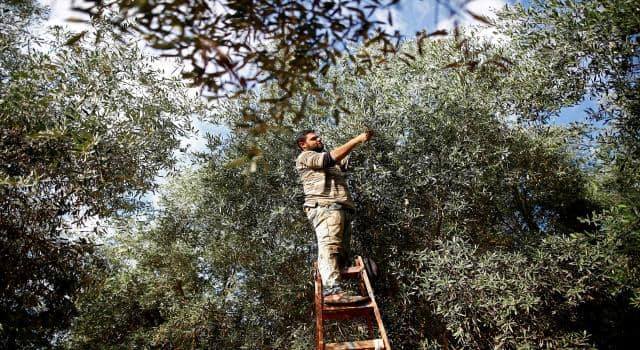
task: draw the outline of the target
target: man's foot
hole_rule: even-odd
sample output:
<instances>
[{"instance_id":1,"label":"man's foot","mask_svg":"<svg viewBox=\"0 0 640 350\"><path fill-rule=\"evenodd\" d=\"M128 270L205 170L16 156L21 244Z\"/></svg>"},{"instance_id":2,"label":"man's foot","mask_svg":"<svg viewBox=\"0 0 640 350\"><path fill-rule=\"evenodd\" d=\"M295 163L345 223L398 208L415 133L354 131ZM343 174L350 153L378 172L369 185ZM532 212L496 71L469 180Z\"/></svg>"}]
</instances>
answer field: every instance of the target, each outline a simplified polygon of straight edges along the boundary
<instances>
[{"instance_id":1,"label":"man's foot","mask_svg":"<svg viewBox=\"0 0 640 350\"><path fill-rule=\"evenodd\" d=\"M324 289L323 293L323 297L327 297L330 295L343 293L343 290L340 285L335 285L335 286L327 288Z\"/></svg>"},{"instance_id":2,"label":"man's foot","mask_svg":"<svg viewBox=\"0 0 640 350\"><path fill-rule=\"evenodd\" d=\"M369 300L368 296L353 295L349 293L343 292L339 292L341 293L332 294L324 297L324 304L355 304L364 302Z\"/></svg>"}]
</instances>

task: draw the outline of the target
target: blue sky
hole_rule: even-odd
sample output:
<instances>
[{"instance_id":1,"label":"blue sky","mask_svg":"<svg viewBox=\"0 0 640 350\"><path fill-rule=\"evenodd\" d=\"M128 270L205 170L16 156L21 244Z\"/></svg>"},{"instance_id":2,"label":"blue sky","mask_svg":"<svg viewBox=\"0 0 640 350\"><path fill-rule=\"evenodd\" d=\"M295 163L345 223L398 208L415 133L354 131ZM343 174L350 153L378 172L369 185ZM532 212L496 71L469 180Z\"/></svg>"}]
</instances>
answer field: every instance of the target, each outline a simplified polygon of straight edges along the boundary
<instances>
[{"instance_id":1,"label":"blue sky","mask_svg":"<svg viewBox=\"0 0 640 350\"><path fill-rule=\"evenodd\" d=\"M393 14L395 27L404 35L411 36L417 32L425 28L429 31L442 28L445 23L451 16L451 11L444 5L438 4L439 2L435 0L404 0L394 7ZM468 3L467 8L476 13L488 16L496 9L503 7L507 1L501 0L476 0ZM463 23L472 24L475 22L469 17L458 18ZM459 9L454 6L453 9ZM452 3L457 2L453 0Z\"/></svg>"}]
</instances>

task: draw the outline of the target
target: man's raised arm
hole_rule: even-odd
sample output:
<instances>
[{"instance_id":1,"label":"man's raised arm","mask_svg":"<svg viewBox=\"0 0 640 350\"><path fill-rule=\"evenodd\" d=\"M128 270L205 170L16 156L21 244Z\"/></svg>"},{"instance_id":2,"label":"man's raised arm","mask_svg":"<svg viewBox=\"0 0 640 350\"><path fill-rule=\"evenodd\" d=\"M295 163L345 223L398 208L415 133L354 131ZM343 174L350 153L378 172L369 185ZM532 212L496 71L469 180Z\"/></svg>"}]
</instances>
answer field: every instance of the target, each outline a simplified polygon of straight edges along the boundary
<instances>
[{"instance_id":1,"label":"man's raised arm","mask_svg":"<svg viewBox=\"0 0 640 350\"><path fill-rule=\"evenodd\" d=\"M344 144L330 151L331 158L336 162L338 162L345 158L357 145L364 142L369 140L373 135L373 131L369 129L369 131L362 133L355 137L350 140Z\"/></svg>"}]
</instances>

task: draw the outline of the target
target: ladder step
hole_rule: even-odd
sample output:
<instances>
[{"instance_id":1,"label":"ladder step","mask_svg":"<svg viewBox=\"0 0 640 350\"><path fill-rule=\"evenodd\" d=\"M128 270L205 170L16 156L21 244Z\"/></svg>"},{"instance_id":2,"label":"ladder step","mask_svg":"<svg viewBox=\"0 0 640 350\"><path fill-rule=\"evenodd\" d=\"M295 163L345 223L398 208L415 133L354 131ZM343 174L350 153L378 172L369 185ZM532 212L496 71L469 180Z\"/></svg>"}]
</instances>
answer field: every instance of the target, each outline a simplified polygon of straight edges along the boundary
<instances>
[{"instance_id":1,"label":"ladder step","mask_svg":"<svg viewBox=\"0 0 640 350\"><path fill-rule=\"evenodd\" d=\"M370 339L372 340L367 340L348 342L335 343L325 344L325 350L381 350L385 349L382 339Z\"/></svg>"},{"instance_id":2,"label":"ladder step","mask_svg":"<svg viewBox=\"0 0 640 350\"><path fill-rule=\"evenodd\" d=\"M371 315L373 313L374 309L373 303L371 301L361 304L347 304L343 305L335 304L327 304L323 305L322 309L323 319L332 319L336 320L351 319L357 317L362 317Z\"/></svg>"},{"instance_id":3,"label":"ladder step","mask_svg":"<svg viewBox=\"0 0 640 350\"><path fill-rule=\"evenodd\" d=\"M341 276L345 278L359 278L361 272L363 268L362 266L351 266L341 270Z\"/></svg>"}]
</instances>

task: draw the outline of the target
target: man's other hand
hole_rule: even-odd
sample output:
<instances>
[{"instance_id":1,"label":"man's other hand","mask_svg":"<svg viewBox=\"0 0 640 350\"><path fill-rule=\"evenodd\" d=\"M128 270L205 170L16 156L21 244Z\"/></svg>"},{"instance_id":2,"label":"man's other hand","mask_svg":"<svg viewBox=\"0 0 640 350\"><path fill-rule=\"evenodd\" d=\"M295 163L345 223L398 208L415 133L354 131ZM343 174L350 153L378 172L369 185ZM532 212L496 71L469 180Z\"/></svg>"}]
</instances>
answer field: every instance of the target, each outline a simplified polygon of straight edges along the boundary
<instances>
[{"instance_id":1,"label":"man's other hand","mask_svg":"<svg viewBox=\"0 0 640 350\"><path fill-rule=\"evenodd\" d=\"M369 129L367 131L356 136L343 145L333 149L330 153L331 159L332 157L335 162L339 162L347 156L357 145L365 142L371 139L373 135L373 131Z\"/></svg>"},{"instance_id":2,"label":"man's other hand","mask_svg":"<svg viewBox=\"0 0 640 350\"><path fill-rule=\"evenodd\" d=\"M367 130L367 131L363 133L358 136L359 140L363 143L369 140L373 137L374 133L374 131L370 129Z\"/></svg>"}]
</instances>

